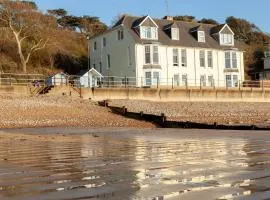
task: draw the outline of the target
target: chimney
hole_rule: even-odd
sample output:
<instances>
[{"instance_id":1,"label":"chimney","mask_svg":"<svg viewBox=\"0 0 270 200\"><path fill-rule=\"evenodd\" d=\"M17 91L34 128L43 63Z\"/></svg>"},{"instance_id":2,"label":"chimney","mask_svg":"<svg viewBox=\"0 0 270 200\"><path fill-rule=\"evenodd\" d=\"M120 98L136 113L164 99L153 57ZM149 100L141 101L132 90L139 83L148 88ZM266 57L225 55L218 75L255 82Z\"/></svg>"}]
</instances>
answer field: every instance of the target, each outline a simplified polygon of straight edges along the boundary
<instances>
[{"instance_id":1,"label":"chimney","mask_svg":"<svg viewBox=\"0 0 270 200\"><path fill-rule=\"evenodd\" d=\"M174 20L172 16L165 16L163 19L170 21L173 21Z\"/></svg>"}]
</instances>

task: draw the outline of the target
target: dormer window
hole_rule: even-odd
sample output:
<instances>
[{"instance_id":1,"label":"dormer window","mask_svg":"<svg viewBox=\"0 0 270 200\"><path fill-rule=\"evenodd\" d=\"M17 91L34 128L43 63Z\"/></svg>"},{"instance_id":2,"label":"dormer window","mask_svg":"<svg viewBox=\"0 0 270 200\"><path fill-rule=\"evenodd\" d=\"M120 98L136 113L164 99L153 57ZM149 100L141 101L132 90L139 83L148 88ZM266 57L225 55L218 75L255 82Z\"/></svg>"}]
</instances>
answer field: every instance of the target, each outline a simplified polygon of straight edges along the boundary
<instances>
[{"instance_id":1,"label":"dormer window","mask_svg":"<svg viewBox=\"0 0 270 200\"><path fill-rule=\"evenodd\" d=\"M179 29L177 28L171 28L171 36L172 40L179 40Z\"/></svg>"},{"instance_id":2,"label":"dormer window","mask_svg":"<svg viewBox=\"0 0 270 200\"><path fill-rule=\"evenodd\" d=\"M198 31L198 42L205 43L205 32L203 31Z\"/></svg>"},{"instance_id":3,"label":"dormer window","mask_svg":"<svg viewBox=\"0 0 270 200\"><path fill-rule=\"evenodd\" d=\"M157 40L158 38L158 31L156 27L152 27L142 26L140 28L141 38L144 39L148 39Z\"/></svg>"},{"instance_id":4,"label":"dormer window","mask_svg":"<svg viewBox=\"0 0 270 200\"><path fill-rule=\"evenodd\" d=\"M220 36L220 44L223 45L233 45L233 35L231 34L225 34L221 33Z\"/></svg>"}]
</instances>

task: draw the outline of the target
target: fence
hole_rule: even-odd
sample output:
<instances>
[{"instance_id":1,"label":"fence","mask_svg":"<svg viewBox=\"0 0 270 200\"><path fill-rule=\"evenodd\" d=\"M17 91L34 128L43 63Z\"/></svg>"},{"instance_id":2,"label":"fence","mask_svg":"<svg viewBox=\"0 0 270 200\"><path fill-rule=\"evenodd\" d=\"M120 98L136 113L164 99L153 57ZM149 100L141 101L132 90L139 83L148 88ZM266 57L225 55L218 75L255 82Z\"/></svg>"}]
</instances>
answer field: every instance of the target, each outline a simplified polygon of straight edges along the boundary
<instances>
[{"instance_id":1,"label":"fence","mask_svg":"<svg viewBox=\"0 0 270 200\"><path fill-rule=\"evenodd\" d=\"M188 79L184 77L180 80L179 78L175 79L176 78L162 79L158 78L140 77L118 77L114 76L106 77L97 77L93 76L89 77L69 76L58 78L53 77L54 81L47 81L51 78L40 74L14 74L2 73L0 76L0 85L14 85L35 86L40 86L44 87L48 86L69 85L76 88L91 88L95 87L102 88L136 88L140 87L149 88L166 88L170 89L183 88L199 88L203 89L205 88L209 89L224 88L241 88L245 87L250 88L270 88L270 80L252 81L229 80L220 80L218 81L212 78L204 79Z\"/></svg>"}]
</instances>

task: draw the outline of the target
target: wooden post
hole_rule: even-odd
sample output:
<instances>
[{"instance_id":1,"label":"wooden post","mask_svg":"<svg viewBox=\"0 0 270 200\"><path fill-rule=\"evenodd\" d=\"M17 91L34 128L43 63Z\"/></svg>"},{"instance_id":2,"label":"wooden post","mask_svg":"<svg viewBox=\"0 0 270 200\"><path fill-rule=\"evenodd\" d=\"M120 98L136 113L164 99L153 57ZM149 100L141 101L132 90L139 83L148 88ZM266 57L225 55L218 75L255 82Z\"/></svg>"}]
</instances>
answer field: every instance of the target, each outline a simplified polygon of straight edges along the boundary
<instances>
[{"instance_id":1,"label":"wooden post","mask_svg":"<svg viewBox=\"0 0 270 200\"><path fill-rule=\"evenodd\" d=\"M161 122L164 124L166 121L166 117L164 113L161 113Z\"/></svg>"},{"instance_id":2,"label":"wooden post","mask_svg":"<svg viewBox=\"0 0 270 200\"><path fill-rule=\"evenodd\" d=\"M123 107L123 115L126 115L127 113L127 109L124 105Z\"/></svg>"}]
</instances>

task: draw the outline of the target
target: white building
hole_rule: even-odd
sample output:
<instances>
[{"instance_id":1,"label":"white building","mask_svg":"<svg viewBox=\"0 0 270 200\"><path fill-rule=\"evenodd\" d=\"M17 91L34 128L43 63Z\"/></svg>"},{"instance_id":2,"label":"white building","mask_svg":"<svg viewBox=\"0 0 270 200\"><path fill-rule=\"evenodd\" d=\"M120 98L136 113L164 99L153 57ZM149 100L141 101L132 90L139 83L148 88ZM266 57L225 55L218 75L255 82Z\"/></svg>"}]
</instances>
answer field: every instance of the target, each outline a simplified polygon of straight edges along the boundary
<instances>
[{"instance_id":1,"label":"white building","mask_svg":"<svg viewBox=\"0 0 270 200\"><path fill-rule=\"evenodd\" d=\"M92 49L90 57L92 67L96 69L102 74L107 77L111 77L110 80L113 81L119 77L127 77L125 80L130 84L138 86L166 85L185 86L185 85L194 86L237 87L239 83L244 81L244 66L243 51L239 48L240 44L234 40L234 33L227 24L219 25L214 25L173 21L169 16L162 19L153 19L149 16L140 17L124 16L108 31L89 40Z\"/></svg>"},{"instance_id":2,"label":"white building","mask_svg":"<svg viewBox=\"0 0 270 200\"><path fill-rule=\"evenodd\" d=\"M49 86L54 86L67 85L68 83L68 75L62 72L58 73L52 76L49 76L46 80L46 85Z\"/></svg>"},{"instance_id":3,"label":"white building","mask_svg":"<svg viewBox=\"0 0 270 200\"><path fill-rule=\"evenodd\" d=\"M78 79L79 83L79 87L98 87L100 82L101 82L102 77L103 77L98 71L93 68L89 69L91 70L84 71L79 74L79 78Z\"/></svg>"}]
</instances>

